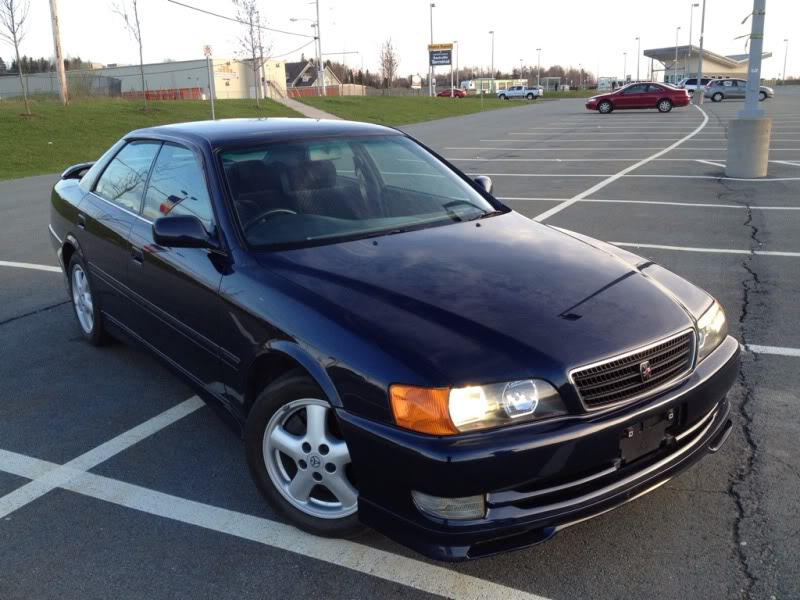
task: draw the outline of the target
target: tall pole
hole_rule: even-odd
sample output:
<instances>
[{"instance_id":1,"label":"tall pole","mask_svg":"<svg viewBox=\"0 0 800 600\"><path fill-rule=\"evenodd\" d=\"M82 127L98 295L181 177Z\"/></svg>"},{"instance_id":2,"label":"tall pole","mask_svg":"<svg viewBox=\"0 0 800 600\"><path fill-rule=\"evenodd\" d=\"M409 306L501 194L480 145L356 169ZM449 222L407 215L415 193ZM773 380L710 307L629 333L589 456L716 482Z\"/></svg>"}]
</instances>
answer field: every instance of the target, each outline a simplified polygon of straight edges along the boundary
<instances>
[{"instance_id":1,"label":"tall pole","mask_svg":"<svg viewBox=\"0 0 800 600\"><path fill-rule=\"evenodd\" d=\"M637 45L637 79L636 77L637 82L640 81L640 60L641 52L640 48L641 46L640 37L636 37Z\"/></svg>"},{"instance_id":2,"label":"tall pole","mask_svg":"<svg viewBox=\"0 0 800 600\"><path fill-rule=\"evenodd\" d=\"M754 0L751 31L745 106L744 110L740 113L739 117L762 117L764 112L758 109L760 86L760 79L763 45L763 38L766 0Z\"/></svg>"},{"instance_id":3,"label":"tall pole","mask_svg":"<svg viewBox=\"0 0 800 600\"><path fill-rule=\"evenodd\" d=\"M461 86L460 76L459 69L459 45L457 40L456 40L452 43L454 43L456 51L456 80L459 84L459 89Z\"/></svg>"},{"instance_id":4,"label":"tall pole","mask_svg":"<svg viewBox=\"0 0 800 600\"><path fill-rule=\"evenodd\" d=\"M626 83L627 79L626 80L627 60L627 52L623 52L624 60L623 75L622 82L623 80L623 85Z\"/></svg>"},{"instance_id":5,"label":"tall pole","mask_svg":"<svg viewBox=\"0 0 800 600\"><path fill-rule=\"evenodd\" d=\"M66 106L68 103L68 97L67 86L64 67L64 63L61 46L59 25L58 23L57 0L50 0L50 7L54 45L55 60L59 83L59 93L62 103Z\"/></svg>"},{"instance_id":6,"label":"tall pole","mask_svg":"<svg viewBox=\"0 0 800 600\"><path fill-rule=\"evenodd\" d=\"M674 63L673 76L673 84L677 82L678 55L679 32L681 29L680 25L676 29L675 57Z\"/></svg>"},{"instance_id":7,"label":"tall pole","mask_svg":"<svg viewBox=\"0 0 800 600\"><path fill-rule=\"evenodd\" d=\"M433 8L436 6L435 3L430 3L430 44L433 45ZM432 96L434 95L433 79L433 65L429 65L429 95Z\"/></svg>"},{"instance_id":8,"label":"tall pole","mask_svg":"<svg viewBox=\"0 0 800 600\"><path fill-rule=\"evenodd\" d=\"M490 91L497 91L494 89L493 82L495 77L494 60L494 30L488 32L491 34L492 39L491 46L491 64L490 85Z\"/></svg>"},{"instance_id":9,"label":"tall pole","mask_svg":"<svg viewBox=\"0 0 800 600\"><path fill-rule=\"evenodd\" d=\"M583 69L582 64L579 63L579 68L580 72L579 77L579 85L578 89L581 90L583 86Z\"/></svg>"},{"instance_id":10,"label":"tall pole","mask_svg":"<svg viewBox=\"0 0 800 600\"><path fill-rule=\"evenodd\" d=\"M699 53L697 71L697 88L693 96L693 100L696 105L702 105L704 100L704 91L701 87L702 82L703 64L704 32L706 5L706 0L703 0L701 18L701 30L699 44Z\"/></svg>"},{"instance_id":11,"label":"tall pole","mask_svg":"<svg viewBox=\"0 0 800 600\"><path fill-rule=\"evenodd\" d=\"M786 70L788 54L788 47L789 39L787 38L788 39L784 39L785 45L785 55L783 67L782 79L782 83L784 86L787 78Z\"/></svg>"},{"instance_id":12,"label":"tall pole","mask_svg":"<svg viewBox=\"0 0 800 600\"><path fill-rule=\"evenodd\" d=\"M687 57L685 57L685 74L689 74L689 65L691 64L692 52L692 45L693 39L692 35L693 23L693 13L694 9L700 5L697 3L692 3L690 10L690 17L689 40L689 53Z\"/></svg>"},{"instance_id":13,"label":"tall pole","mask_svg":"<svg viewBox=\"0 0 800 600\"><path fill-rule=\"evenodd\" d=\"M317 67L318 69L318 80L320 83L323 97L327 95L327 92L324 80L324 68L322 64L322 60L321 33L319 7L319 0L316 0L316 25L317 41L319 58Z\"/></svg>"},{"instance_id":14,"label":"tall pole","mask_svg":"<svg viewBox=\"0 0 800 600\"><path fill-rule=\"evenodd\" d=\"M537 54L537 88L541 87L540 86L541 61L540 59L541 57L541 48L536 48Z\"/></svg>"},{"instance_id":15,"label":"tall pole","mask_svg":"<svg viewBox=\"0 0 800 600\"><path fill-rule=\"evenodd\" d=\"M213 71L210 53L207 57L207 66L209 82L209 92L211 107L211 112L212 120L215 120L215 91L213 83ZM256 93L258 93L257 88L256 89Z\"/></svg>"}]
</instances>

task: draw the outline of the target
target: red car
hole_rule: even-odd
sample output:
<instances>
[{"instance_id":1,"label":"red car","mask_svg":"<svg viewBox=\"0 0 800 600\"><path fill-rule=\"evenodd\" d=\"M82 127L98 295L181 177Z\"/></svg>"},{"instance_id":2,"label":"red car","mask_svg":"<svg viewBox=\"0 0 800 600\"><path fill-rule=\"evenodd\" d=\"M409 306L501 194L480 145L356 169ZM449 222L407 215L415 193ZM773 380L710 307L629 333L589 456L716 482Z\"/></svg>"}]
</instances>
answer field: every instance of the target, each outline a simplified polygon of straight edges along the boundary
<instances>
[{"instance_id":1,"label":"red car","mask_svg":"<svg viewBox=\"0 0 800 600\"><path fill-rule=\"evenodd\" d=\"M456 87L453 91L453 96L456 98L462 98L467 96L467 94L464 90ZM443 91L436 94L439 97L451 97L451 89L447 89Z\"/></svg>"},{"instance_id":2,"label":"red car","mask_svg":"<svg viewBox=\"0 0 800 600\"><path fill-rule=\"evenodd\" d=\"M592 97L587 100L586 105L587 110L596 110L601 113L606 114L618 109L649 109L656 108L663 113L671 111L673 107L680 107L687 106L690 102L690 95L686 90L673 87L668 85L655 83L634 83L623 87L613 92Z\"/></svg>"}]
</instances>

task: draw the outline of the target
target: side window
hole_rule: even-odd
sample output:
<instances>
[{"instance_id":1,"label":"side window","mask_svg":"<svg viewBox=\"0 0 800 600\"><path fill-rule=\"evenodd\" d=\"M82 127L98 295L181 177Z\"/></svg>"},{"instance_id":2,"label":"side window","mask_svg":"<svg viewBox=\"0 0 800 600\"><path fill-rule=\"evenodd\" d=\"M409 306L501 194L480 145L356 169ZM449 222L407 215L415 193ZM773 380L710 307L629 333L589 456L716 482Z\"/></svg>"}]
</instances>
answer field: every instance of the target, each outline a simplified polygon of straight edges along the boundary
<instances>
[{"instance_id":1,"label":"side window","mask_svg":"<svg viewBox=\"0 0 800 600\"><path fill-rule=\"evenodd\" d=\"M160 143L135 141L128 144L120 151L110 163L99 179L94 192L102 197L131 211L138 213L140 209L145 183L154 158L160 147Z\"/></svg>"},{"instance_id":2,"label":"side window","mask_svg":"<svg viewBox=\"0 0 800 600\"><path fill-rule=\"evenodd\" d=\"M647 91L650 93L659 93L663 91L663 88L657 85L651 84L650 83L647 87Z\"/></svg>"},{"instance_id":3,"label":"side window","mask_svg":"<svg viewBox=\"0 0 800 600\"><path fill-rule=\"evenodd\" d=\"M746 88L747 84L747 82L743 80L736 80L736 86L742 88Z\"/></svg>"},{"instance_id":4,"label":"side window","mask_svg":"<svg viewBox=\"0 0 800 600\"><path fill-rule=\"evenodd\" d=\"M185 148L165 143L158 156L146 193L143 211L143 216L152 220L165 216L194 215L202 221L207 230L211 231L213 222L213 213L203 170L193 152Z\"/></svg>"},{"instance_id":5,"label":"side window","mask_svg":"<svg viewBox=\"0 0 800 600\"><path fill-rule=\"evenodd\" d=\"M722 82L723 86L728 87L732 87L733 85L733 81L729 80L726 80Z\"/></svg>"},{"instance_id":6,"label":"side window","mask_svg":"<svg viewBox=\"0 0 800 600\"><path fill-rule=\"evenodd\" d=\"M625 90L623 94L636 94L645 92L647 86L645 85L633 85Z\"/></svg>"}]
</instances>

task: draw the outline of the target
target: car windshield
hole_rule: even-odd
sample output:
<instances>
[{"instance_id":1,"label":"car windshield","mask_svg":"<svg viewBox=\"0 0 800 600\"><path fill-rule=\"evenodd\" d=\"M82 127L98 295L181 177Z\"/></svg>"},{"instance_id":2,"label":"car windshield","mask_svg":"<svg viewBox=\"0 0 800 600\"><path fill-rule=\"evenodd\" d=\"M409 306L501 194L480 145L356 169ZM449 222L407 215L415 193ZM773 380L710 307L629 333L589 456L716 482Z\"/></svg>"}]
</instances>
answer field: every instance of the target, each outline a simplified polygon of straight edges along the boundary
<instances>
[{"instance_id":1,"label":"car windshield","mask_svg":"<svg viewBox=\"0 0 800 600\"><path fill-rule=\"evenodd\" d=\"M401 135L385 135L275 143L245 150L222 152L223 165L237 216L247 241L254 247L291 247L399 233L409 230L471 220L496 213L497 209L458 175L418 144Z\"/></svg>"}]
</instances>

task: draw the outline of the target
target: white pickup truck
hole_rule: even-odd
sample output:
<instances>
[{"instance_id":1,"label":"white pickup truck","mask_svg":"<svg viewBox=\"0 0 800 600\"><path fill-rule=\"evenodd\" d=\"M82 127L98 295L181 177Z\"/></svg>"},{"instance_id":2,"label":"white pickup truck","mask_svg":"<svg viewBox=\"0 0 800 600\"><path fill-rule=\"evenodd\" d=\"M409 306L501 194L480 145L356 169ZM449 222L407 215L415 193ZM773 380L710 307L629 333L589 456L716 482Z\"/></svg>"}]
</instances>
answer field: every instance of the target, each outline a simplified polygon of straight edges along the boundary
<instances>
[{"instance_id":1,"label":"white pickup truck","mask_svg":"<svg viewBox=\"0 0 800 600\"><path fill-rule=\"evenodd\" d=\"M540 96L541 90L537 87L528 87L520 85L512 86L505 90L498 91L496 96L500 99L505 100L513 98L525 98L529 100L533 100Z\"/></svg>"}]
</instances>

